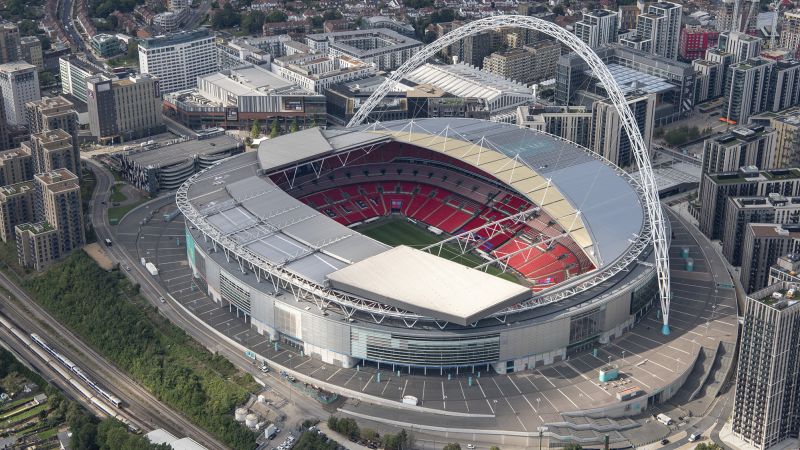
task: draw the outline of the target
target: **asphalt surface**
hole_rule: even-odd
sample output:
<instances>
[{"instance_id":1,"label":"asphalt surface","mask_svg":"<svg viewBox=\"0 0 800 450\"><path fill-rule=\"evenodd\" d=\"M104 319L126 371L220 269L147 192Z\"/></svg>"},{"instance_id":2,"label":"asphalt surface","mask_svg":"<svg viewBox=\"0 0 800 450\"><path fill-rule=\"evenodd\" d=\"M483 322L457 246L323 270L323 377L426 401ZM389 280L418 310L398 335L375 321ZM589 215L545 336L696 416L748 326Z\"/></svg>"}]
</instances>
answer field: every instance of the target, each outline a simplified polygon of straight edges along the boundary
<instances>
[{"instance_id":1,"label":"asphalt surface","mask_svg":"<svg viewBox=\"0 0 800 450\"><path fill-rule=\"evenodd\" d=\"M111 258L123 268L131 268L123 272L134 281L140 284L140 292L154 306L158 308L161 314L183 329L193 338L210 351L215 352L225 357L240 369L251 374L259 383L288 399L296 413L290 420L289 426L294 425L291 421L298 423L308 418L326 419L330 414L319 402L297 391L275 373L263 374L254 363L235 347L221 340L193 315L185 313L182 308L175 306L169 296L169 292L155 281L139 262L139 258L131 254L121 245L112 245L108 250ZM113 175L104 167L92 160L86 160L97 179L97 185L92 203L91 216L98 242L108 238L116 241L117 236L113 233L103 206L103 200L108 206L108 190L114 179ZM165 297L165 303L161 303L160 297ZM196 438L194 434L187 433L189 437Z\"/></svg>"}]
</instances>

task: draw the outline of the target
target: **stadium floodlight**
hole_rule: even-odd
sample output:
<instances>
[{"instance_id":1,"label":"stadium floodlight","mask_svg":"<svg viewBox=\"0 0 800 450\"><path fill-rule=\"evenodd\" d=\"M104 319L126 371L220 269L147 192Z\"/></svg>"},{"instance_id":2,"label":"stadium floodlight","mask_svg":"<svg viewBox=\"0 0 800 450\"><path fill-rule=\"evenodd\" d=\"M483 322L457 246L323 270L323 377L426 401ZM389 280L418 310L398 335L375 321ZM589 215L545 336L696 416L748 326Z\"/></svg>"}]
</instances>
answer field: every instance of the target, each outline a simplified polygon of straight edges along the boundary
<instances>
[{"instance_id":1,"label":"stadium floodlight","mask_svg":"<svg viewBox=\"0 0 800 450\"><path fill-rule=\"evenodd\" d=\"M671 292L670 281L667 229L663 211L659 200L657 184L654 177L649 155L634 116L627 103L624 94L606 66L593 50L575 35L556 24L535 17L516 15L499 15L476 20L468 23L448 33L429 44L410 58L388 77L363 104L347 125L349 127L360 125L387 94L396 87L397 82L443 49L464 38L501 27L515 27L536 31L551 36L567 46L587 63L607 92L629 138L637 164L647 212L649 218L659 285L660 302L663 323L662 333L666 335L670 332L668 324Z\"/></svg>"}]
</instances>

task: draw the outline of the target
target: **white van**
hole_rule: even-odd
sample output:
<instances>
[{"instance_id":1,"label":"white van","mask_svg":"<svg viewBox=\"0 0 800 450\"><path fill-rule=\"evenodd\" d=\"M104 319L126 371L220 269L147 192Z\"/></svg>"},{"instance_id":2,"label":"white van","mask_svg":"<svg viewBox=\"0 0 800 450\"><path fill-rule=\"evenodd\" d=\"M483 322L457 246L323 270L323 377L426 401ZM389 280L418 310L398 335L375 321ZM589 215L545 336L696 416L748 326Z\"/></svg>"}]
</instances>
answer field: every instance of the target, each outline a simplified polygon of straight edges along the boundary
<instances>
[{"instance_id":1,"label":"white van","mask_svg":"<svg viewBox=\"0 0 800 450\"><path fill-rule=\"evenodd\" d=\"M701 434L699 433L693 433L689 436L688 441L690 442L694 442L700 439L701 438Z\"/></svg>"}]
</instances>

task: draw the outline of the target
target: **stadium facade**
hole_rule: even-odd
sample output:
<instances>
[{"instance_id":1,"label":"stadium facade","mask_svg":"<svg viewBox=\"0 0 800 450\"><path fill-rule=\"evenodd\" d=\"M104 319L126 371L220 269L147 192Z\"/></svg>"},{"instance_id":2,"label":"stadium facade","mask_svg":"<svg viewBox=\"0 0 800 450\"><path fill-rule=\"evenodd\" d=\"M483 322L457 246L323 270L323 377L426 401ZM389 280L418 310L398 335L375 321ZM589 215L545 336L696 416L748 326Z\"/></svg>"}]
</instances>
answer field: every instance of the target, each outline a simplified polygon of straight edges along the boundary
<instances>
[{"instance_id":1,"label":"stadium facade","mask_svg":"<svg viewBox=\"0 0 800 450\"><path fill-rule=\"evenodd\" d=\"M547 134L510 125L471 119L427 119L383 123L338 130L310 129L266 141L255 151L231 157L191 177L177 192L177 204L186 218L187 255L194 274L215 301L240 313L258 331L281 345L291 345L328 363L351 367L361 363L439 371L445 368L492 368L501 374L553 363L619 337L658 302L659 293L648 217L640 184L625 172L578 145ZM390 247L358 232L364 224L380 222L388 217L403 220L440 237L443 243L422 249L405 246ZM470 268L449 260L463 252L480 261ZM486 273L499 268L514 276L515 282Z\"/></svg>"}]
</instances>

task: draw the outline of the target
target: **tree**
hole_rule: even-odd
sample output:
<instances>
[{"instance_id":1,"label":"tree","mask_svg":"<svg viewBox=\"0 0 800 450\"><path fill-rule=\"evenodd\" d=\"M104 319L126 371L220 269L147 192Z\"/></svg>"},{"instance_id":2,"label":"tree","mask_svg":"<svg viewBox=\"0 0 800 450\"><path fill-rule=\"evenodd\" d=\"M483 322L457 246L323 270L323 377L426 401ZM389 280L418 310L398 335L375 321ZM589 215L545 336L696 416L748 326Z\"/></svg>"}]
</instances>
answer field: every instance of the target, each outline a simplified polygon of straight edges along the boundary
<instances>
[{"instance_id":1,"label":"tree","mask_svg":"<svg viewBox=\"0 0 800 450\"><path fill-rule=\"evenodd\" d=\"M362 428L360 432L360 436L362 440L363 439L367 441L376 441L378 437L378 434L376 430L369 428Z\"/></svg>"},{"instance_id":2,"label":"tree","mask_svg":"<svg viewBox=\"0 0 800 450\"><path fill-rule=\"evenodd\" d=\"M128 59L134 60L138 60L138 42L132 39L128 42L126 55Z\"/></svg>"},{"instance_id":3,"label":"tree","mask_svg":"<svg viewBox=\"0 0 800 450\"><path fill-rule=\"evenodd\" d=\"M293 133L298 131L298 125L296 117L295 117L291 123L290 126L290 132Z\"/></svg>"},{"instance_id":4,"label":"tree","mask_svg":"<svg viewBox=\"0 0 800 450\"><path fill-rule=\"evenodd\" d=\"M582 446L578 444L574 443L570 443L563 447L564 450L582 450Z\"/></svg>"},{"instance_id":5,"label":"tree","mask_svg":"<svg viewBox=\"0 0 800 450\"><path fill-rule=\"evenodd\" d=\"M276 10L277 11L273 11L265 17L266 22L273 23L280 22L284 22L288 20L288 16L282 11Z\"/></svg>"},{"instance_id":6,"label":"tree","mask_svg":"<svg viewBox=\"0 0 800 450\"><path fill-rule=\"evenodd\" d=\"M341 13L337 10L332 9L324 12L323 17L324 20L337 20L342 18L343 17Z\"/></svg>"},{"instance_id":7,"label":"tree","mask_svg":"<svg viewBox=\"0 0 800 450\"><path fill-rule=\"evenodd\" d=\"M39 72L39 83L41 87L43 87L50 86L56 82L54 77L53 74L47 71L41 71L43 72Z\"/></svg>"},{"instance_id":8,"label":"tree","mask_svg":"<svg viewBox=\"0 0 800 450\"><path fill-rule=\"evenodd\" d=\"M501 449L497 446L491 446L489 450L499 450Z\"/></svg>"},{"instance_id":9,"label":"tree","mask_svg":"<svg viewBox=\"0 0 800 450\"><path fill-rule=\"evenodd\" d=\"M251 138L254 139L258 138L260 136L261 130L260 123L258 119L256 119L253 123L251 131Z\"/></svg>"},{"instance_id":10,"label":"tree","mask_svg":"<svg viewBox=\"0 0 800 450\"><path fill-rule=\"evenodd\" d=\"M695 446L695 450L722 450L721 446L715 443L700 443Z\"/></svg>"},{"instance_id":11,"label":"tree","mask_svg":"<svg viewBox=\"0 0 800 450\"><path fill-rule=\"evenodd\" d=\"M275 137L279 136L280 132L278 123L277 119L273 119L271 128L270 133L270 138L275 138Z\"/></svg>"},{"instance_id":12,"label":"tree","mask_svg":"<svg viewBox=\"0 0 800 450\"><path fill-rule=\"evenodd\" d=\"M456 443L449 443L444 446L443 450L461 450L460 444Z\"/></svg>"}]
</instances>

